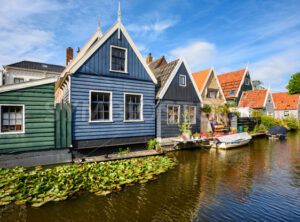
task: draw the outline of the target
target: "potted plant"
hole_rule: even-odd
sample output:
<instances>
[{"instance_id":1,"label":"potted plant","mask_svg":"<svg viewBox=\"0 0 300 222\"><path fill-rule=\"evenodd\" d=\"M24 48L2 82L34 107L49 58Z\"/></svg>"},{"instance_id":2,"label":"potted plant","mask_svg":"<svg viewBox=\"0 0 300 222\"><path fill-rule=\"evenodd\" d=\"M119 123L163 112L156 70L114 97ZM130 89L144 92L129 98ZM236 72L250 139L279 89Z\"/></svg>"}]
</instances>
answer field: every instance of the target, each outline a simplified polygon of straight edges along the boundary
<instances>
[{"instance_id":1,"label":"potted plant","mask_svg":"<svg viewBox=\"0 0 300 222\"><path fill-rule=\"evenodd\" d=\"M192 129L190 122L189 124L188 116L189 118L189 114L186 110L184 114L183 113L184 120L182 124L180 125L178 125L180 132L182 132L182 134L186 139L190 139L191 133L192 135L191 131L191 127Z\"/></svg>"},{"instance_id":2,"label":"potted plant","mask_svg":"<svg viewBox=\"0 0 300 222\"><path fill-rule=\"evenodd\" d=\"M212 137L213 135L211 134L213 134L212 130L209 130L208 133L208 137Z\"/></svg>"}]
</instances>

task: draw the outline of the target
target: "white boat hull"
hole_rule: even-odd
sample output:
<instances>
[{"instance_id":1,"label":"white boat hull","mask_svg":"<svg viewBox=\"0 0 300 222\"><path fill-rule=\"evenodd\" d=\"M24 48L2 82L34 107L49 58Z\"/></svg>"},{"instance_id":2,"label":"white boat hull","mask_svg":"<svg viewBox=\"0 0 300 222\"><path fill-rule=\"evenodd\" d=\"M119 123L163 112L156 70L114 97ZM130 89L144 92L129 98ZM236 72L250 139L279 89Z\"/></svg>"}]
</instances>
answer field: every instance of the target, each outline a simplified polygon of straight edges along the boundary
<instances>
[{"instance_id":1,"label":"white boat hull","mask_svg":"<svg viewBox=\"0 0 300 222\"><path fill-rule=\"evenodd\" d=\"M245 140L241 140L229 142L224 142L218 143L216 142L212 143L212 148L225 149L235 148L238 147L248 144L251 140L252 139L249 139Z\"/></svg>"}]
</instances>

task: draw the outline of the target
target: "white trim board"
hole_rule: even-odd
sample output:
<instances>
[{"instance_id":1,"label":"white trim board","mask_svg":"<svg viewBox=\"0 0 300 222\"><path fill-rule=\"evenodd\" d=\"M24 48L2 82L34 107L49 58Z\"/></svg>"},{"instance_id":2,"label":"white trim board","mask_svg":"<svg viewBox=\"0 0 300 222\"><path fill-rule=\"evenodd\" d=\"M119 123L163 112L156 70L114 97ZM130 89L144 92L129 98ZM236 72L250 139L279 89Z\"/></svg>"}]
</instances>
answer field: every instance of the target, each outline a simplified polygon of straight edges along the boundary
<instances>
[{"instance_id":1,"label":"white trim board","mask_svg":"<svg viewBox=\"0 0 300 222\"><path fill-rule=\"evenodd\" d=\"M57 81L57 76L55 76L53 77L46 78L35 80L29 81L16 84L6 85L0 87L0 93L10 91L21 89L37 86L46 84L53 83Z\"/></svg>"},{"instance_id":2,"label":"white trim board","mask_svg":"<svg viewBox=\"0 0 300 222\"><path fill-rule=\"evenodd\" d=\"M198 96L200 102L202 102L201 95L200 95L196 84L194 80L191 72L188 66L184 57L180 57L179 62L178 60L177 64L171 73L166 83L158 96L159 99L162 99L164 96L166 92L176 75L182 63L185 67L193 85L195 91Z\"/></svg>"},{"instance_id":3,"label":"white trim board","mask_svg":"<svg viewBox=\"0 0 300 222\"><path fill-rule=\"evenodd\" d=\"M96 50L100 48L113 33L119 29L120 29L131 47L150 77L155 84L157 84L157 80L155 76L146 63L144 59L137 48L121 22L122 21L117 21L96 43L92 45L93 41L91 41L89 50L85 50L82 54L82 56L78 56L78 58L75 58L70 65L70 67L68 66L63 73L62 78L66 72L67 73L74 74L84 63L86 61L91 57Z\"/></svg>"},{"instance_id":4,"label":"white trim board","mask_svg":"<svg viewBox=\"0 0 300 222\"><path fill-rule=\"evenodd\" d=\"M234 97L238 97L242 84L244 81L246 75L249 70L248 71L248 67L246 67L243 77L241 81L238 89L237 92L236 91ZM252 82L250 77L250 81L250 82L252 86ZM252 88L253 90L253 85ZM250 72L249 75L250 76Z\"/></svg>"}]
</instances>

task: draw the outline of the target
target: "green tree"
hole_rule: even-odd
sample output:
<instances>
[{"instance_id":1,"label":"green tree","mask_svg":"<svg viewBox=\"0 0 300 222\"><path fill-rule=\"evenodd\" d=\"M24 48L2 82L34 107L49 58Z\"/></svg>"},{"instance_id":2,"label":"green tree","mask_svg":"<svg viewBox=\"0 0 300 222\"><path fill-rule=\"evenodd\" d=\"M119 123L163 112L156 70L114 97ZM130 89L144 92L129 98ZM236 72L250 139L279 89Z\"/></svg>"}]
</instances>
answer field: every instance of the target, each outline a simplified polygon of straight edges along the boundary
<instances>
[{"instance_id":1,"label":"green tree","mask_svg":"<svg viewBox=\"0 0 300 222\"><path fill-rule=\"evenodd\" d=\"M255 90L256 90L264 89L263 85L262 87L263 84L264 83L259 80L253 80L252 83Z\"/></svg>"},{"instance_id":2,"label":"green tree","mask_svg":"<svg viewBox=\"0 0 300 222\"><path fill-rule=\"evenodd\" d=\"M290 80L289 81L288 86L286 87L288 90L290 95L291 94L300 94L300 72L296 73L292 75Z\"/></svg>"}]
</instances>

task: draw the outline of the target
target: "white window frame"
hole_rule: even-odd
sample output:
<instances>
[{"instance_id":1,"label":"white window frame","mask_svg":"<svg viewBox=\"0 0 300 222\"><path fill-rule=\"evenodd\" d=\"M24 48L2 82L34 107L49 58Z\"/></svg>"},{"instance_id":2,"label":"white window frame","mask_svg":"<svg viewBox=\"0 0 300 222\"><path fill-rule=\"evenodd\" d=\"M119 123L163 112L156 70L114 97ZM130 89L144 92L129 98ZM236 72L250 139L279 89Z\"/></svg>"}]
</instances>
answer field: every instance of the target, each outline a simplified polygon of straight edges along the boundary
<instances>
[{"instance_id":1,"label":"white window frame","mask_svg":"<svg viewBox=\"0 0 300 222\"><path fill-rule=\"evenodd\" d=\"M250 79L249 78L245 78L245 85L248 85L246 86L250 85Z\"/></svg>"},{"instance_id":2,"label":"white window frame","mask_svg":"<svg viewBox=\"0 0 300 222\"><path fill-rule=\"evenodd\" d=\"M25 105L23 104L0 104L0 135L13 134L24 134L25 132ZM22 131L12 132L2 132L2 106L22 106L22 110L23 124Z\"/></svg>"},{"instance_id":3,"label":"white window frame","mask_svg":"<svg viewBox=\"0 0 300 222\"><path fill-rule=\"evenodd\" d=\"M291 113L287 110L284 110L283 115L285 117L289 116L290 114ZM286 116L286 114L287 114L287 115Z\"/></svg>"},{"instance_id":4,"label":"white window frame","mask_svg":"<svg viewBox=\"0 0 300 222\"><path fill-rule=\"evenodd\" d=\"M87 122L95 123L99 122L97 123L113 122L112 114L113 112L113 98L112 98L113 96L112 91L108 91L94 90L90 90L89 93L89 121ZM110 100L109 113L110 111L109 116L109 120L92 120L91 117L91 98L92 98L91 96L92 92L101 93L109 93L110 95Z\"/></svg>"},{"instance_id":5,"label":"white window frame","mask_svg":"<svg viewBox=\"0 0 300 222\"><path fill-rule=\"evenodd\" d=\"M181 111L181 107L182 106L178 105L173 104L175 105L169 104L167 106L167 124L170 125L176 125L180 124L180 119ZM169 123L169 115L168 110L169 112L169 107L178 107L178 123Z\"/></svg>"},{"instance_id":6,"label":"white window frame","mask_svg":"<svg viewBox=\"0 0 300 222\"><path fill-rule=\"evenodd\" d=\"M179 77L179 86L186 87L186 75L180 74ZM181 84L181 80L180 82L181 77L184 77L184 84Z\"/></svg>"},{"instance_id":7,"label":"white window frame","mask_svg":"<svg viewBox=\"0 0 300 222\"><path fill-rule=\"evenodd\" d=\"M196 114L197 111L196 106L190 105L185 105L184 108L184 112L186 112L187 107L192 108L194 108L194 118L192 122L188 122L191 124L196 124L196 118L197 112Z\"/></svg>"},{"instance_id":8,"label":"white window frame","mask_svg":"<svg viewBox=\"0 0 300 222\"><path fill-rule=\"evenodd\" d=\"M219 89L211 88L206 88L206 98L211 99L218 99L219 91ZM216 93L216 97L214 98L208 96L210 92L211 91L215 91Z\"/></svg>"},{"instance_id":9,"label":"white window frame","mask_svg":"<svg viewBox=\"0 0 300 222\"><path fill-rule=\"evenodd\" d=\"M135 93L125 92L124 95L124 109L123 122L142 122L144 121L143 110L143 94L139 93ZM126 95L136 95L141 96L140 114L140 119L138 120L126 120Z\"/></svg>"},{"instance_id":10,"label":"white window frame","mask_svg":"<svg viewBox=\"0 0 300 222\"><path fill-rule=\"evenodd\" d=\"M125 48L113 45L110 45L110 70L108 71L115 72L124 73L128 73L127 67L128 59L128 53L127 55L128 51L127 48ZM115 48L125 50L125 71L117 70L113 70L112 67L112 48Z\"/></svg>"}]
</instances>

